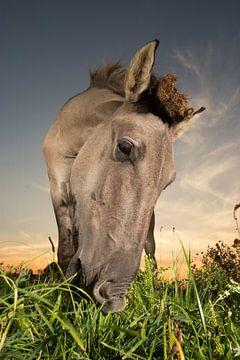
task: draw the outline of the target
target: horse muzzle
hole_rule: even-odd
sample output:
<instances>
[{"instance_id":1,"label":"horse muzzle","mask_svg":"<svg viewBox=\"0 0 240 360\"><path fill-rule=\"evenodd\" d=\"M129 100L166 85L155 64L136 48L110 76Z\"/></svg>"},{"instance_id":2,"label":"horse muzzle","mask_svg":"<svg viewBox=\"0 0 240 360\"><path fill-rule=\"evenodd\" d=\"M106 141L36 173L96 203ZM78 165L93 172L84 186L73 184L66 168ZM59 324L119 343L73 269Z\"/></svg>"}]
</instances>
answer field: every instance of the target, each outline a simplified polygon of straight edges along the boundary
<instances>
[{"instance_id":1,"label":"horse muzzle","mask_svg":"<svg viewBox=\"0 0 240 360\"><path fill-rule=\"evenodd\" d=\"M125 299L125 295L121 294L120 295L116 295L112 294L112 287L113 289L112 281L108 281L104 280L97 283L95 285L93 289L93 295L96 301L97 301L101 304L103 304L102 311L106 314L110 312L112 313L115 312L119 312L125 309L126 304Z\"/></svg>"}]
</instances>

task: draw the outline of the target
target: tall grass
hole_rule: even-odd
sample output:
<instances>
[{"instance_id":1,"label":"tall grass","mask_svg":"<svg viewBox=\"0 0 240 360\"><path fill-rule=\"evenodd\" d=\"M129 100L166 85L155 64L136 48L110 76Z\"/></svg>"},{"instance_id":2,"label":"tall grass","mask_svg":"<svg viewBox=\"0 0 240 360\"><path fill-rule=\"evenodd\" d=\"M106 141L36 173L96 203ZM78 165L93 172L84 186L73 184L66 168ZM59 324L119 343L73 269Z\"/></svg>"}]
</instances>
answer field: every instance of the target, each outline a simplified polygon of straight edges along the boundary
<instances>
[{"instance_id":1,"label":"tall grass","mask_svg":"<svg viewBox=\"0 0 240 360\"><path fill-rule=\"evenodd\" d=\"M177 279L169 281L164 279L162 270L155 270L154 265L150 259L145 258L145 269L139 272L128 295L127 308L121 313L104 315L100 307L93 302L89 296L63 278L58 281L54 273L49 275L44 279L44 275L34 276L25 268L17 272L0 270L0 359L67 359L169 359L240 359L240 344L239 295L239 283L231 283L223 293L214 298L211 294L210 282L202 283L200 287L194 279L190 262L183 246L182 250L188 267L188 276L186 280Z\"/></svg>"}]
</instances>

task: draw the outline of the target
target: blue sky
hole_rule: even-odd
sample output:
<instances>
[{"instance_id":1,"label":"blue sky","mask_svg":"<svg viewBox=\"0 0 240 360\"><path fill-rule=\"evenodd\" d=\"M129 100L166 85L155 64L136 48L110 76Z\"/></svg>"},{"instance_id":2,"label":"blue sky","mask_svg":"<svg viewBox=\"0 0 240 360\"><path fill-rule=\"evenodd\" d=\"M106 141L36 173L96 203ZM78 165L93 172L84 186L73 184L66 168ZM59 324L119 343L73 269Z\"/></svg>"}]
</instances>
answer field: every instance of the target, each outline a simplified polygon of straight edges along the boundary
<instances>
[{"instance_id":1,"label":"blue sky","mask_svg":"<svg viewBox=\"0 0 240 360\"><path fill-rule=\"evenodd\" d=\"M206 106L207 110L196 123L174 146L177 177L174 183L162 194L157 206L156 236L158 240L158 255L162 263L168 260L172 253L179 250L172 231L174 225L184 241L195 252L203 250L220 239L231 243L235 236L232 212L234 204L240 201L240 163L239 159L240 141L240 69L239 65L240 49L239 1L149 1L91 1L85 2L73 0L67 1L4 1L0 2L0 19L1 73L0 120L1 124L0 139L0 194L1 198L0 215L0 261L19 261L43 253L49 249L48 235L57 241L57 232L48 189L48 181L42 156L41 145L45 134L57 111L68 98L86 88L89 83L88 69L109 60L120 60L127 65L135 51L149 40L159 37L160 41L154 72L158 74L173 72L177 74L179 88L189 94L191 103L196 106Z\"/></svg>"}]
</instances>

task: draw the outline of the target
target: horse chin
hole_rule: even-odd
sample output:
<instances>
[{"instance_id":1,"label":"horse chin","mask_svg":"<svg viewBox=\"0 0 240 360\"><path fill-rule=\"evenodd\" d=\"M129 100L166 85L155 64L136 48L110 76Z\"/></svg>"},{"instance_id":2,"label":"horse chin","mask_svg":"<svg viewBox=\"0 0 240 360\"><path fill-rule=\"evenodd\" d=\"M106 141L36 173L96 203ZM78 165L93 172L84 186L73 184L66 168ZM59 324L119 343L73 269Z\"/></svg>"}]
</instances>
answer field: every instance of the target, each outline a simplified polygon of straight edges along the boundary
<instances>
[{"instance_id":1,"label":"horse chin","mask_svg":"<svg viewBox=\"0 0 240 360\"><path fill-rule=\"evenodd\" d=\"M111 313L120 312L124 310L126 306L125 298L123 297L115 297L111 300L107 300L104 304L102 308L103 313L108 314L106 313Z\"/></svg>"}]
</instances>

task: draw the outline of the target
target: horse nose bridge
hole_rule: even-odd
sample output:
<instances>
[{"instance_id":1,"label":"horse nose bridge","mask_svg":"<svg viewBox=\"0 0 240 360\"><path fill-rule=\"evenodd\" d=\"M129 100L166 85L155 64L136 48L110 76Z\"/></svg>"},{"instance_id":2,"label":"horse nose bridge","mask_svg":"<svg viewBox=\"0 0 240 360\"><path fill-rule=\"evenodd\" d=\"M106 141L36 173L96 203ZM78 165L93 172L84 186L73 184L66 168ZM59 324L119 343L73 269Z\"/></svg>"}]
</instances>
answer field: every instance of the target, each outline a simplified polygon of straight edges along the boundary
<instances>
[{"instance_id":1,"label":"horse nose bridge","mask_svg":"<svg viewBox=\"0 0 240 360\"><path fill-rule=\"evenodd\" d=\"M105 281L108 288L112 294L119 294L123 291L124 294L129 287L132 281L135 276L139 266L139 260L137 256L133 253L129 256L125 251L120 253L116 253L111 260L107 265L101 272L100 281Z\"/></svg>"}]
</instances>

